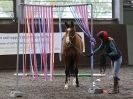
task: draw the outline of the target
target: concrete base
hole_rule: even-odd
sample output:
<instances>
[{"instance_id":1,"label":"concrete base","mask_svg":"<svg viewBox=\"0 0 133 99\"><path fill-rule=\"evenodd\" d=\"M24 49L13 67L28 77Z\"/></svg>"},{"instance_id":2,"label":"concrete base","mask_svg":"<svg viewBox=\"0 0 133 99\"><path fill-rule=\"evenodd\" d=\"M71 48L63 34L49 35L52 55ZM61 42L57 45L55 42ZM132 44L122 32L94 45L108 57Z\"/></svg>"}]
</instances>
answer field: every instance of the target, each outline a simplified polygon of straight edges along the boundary
<instances>
[{"instance_id":1,"label":"concrete base","mask_svg":"<svg viewBox=\"0 0 133 99\"><path fill-rule=\"evenodd\" d=\"M23 96L23 92L17 91L11 91L9 95L10 97L14 98L18 97L22 97Z\"/></svg>"},{"instance_id":2,"label":"concrete base","mask_svg":"<svg viewBox=\"0 0 133 99\"><path fill-rule=\"evenodd\" d=\"M96 86L96 82L93 82L93 86L90 86L89 90L88 91L89 93L98 94L103 94L104 90L97 85ZM99 78L98 80L100 80ZM97 81L97 83L98 83L98 82Z\"/></svg>"},{"instance_id":3,"label":"concrete base","mask_svg":"<svg viewBox=\"0 0 133 99\"><path fill-rule=\"evenodd\" d=\"M103 94L103 89L101 88L92 88L94 89L90 88L89 88L88 92L94 94Z\"/></svg>"},{"instance_id":4,"label":"concrete base","mask_svg":"<svg viewBox=\"0 0 133 99\"><path fill-rule=\"evenodd\" d=\"M96 88L94 94L103 94L103 89L101 88L97 89Z\"/></svg>"}]
</instances>

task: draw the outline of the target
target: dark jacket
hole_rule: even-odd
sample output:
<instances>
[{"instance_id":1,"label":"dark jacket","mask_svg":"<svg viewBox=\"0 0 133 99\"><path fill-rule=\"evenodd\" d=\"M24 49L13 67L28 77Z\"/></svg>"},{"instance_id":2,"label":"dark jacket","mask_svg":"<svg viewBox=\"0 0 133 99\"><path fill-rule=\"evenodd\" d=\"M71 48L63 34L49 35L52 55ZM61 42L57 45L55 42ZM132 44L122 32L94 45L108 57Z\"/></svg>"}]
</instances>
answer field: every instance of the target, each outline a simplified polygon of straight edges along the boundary
<instances>
[{"instance_id":1,"label":"dark jacket","mask_svg":"<svg viewBox=\"0 0 133 99\"><path fill-rule=\"evenodd\" d=\"M110 57L112 61L114 61L121 57L122 53L121 55L121 52L115 42L112 38L108 37L108 39L105 43L102 39L101 41L101 45L95 50L94 49L94 54L98 52L99 51L104 49L106 53L106 55Z\"/></svg>"}]
</instances>

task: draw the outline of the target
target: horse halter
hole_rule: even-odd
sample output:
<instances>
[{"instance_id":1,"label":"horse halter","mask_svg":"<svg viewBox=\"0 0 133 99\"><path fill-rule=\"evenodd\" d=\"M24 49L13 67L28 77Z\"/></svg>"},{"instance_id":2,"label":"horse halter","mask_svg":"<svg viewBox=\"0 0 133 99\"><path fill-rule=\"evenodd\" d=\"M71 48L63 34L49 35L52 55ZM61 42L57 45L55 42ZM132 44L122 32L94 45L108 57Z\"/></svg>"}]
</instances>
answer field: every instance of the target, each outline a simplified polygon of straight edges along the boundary
<instances>
[{"instance_id":1,"label":"horse halter","mask_svg":"<svg viewBox=\"0 0 133 99\"><path fill-rule=\"evenodd\" d=\"M68 32L66 38L66 43L68 44L66 44L68 47L73 46L73 45L71 41L75 36L76 36L76 32L73 36L70 36L71 31L70 33L71 29L69 27L67 30ZM70 39L71 37L71 40Z\"/></svg>"}]
</instances>

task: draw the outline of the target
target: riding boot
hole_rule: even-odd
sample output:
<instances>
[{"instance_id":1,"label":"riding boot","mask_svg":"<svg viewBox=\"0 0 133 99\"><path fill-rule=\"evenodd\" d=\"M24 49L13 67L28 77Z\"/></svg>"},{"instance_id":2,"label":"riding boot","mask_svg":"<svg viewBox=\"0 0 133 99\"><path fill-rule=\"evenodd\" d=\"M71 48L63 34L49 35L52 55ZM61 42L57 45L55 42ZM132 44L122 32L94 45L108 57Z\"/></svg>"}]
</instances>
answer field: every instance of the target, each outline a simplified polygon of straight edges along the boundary
<instances>
[{"instance_id":1,"label":"riding boot","mask_svg":"<svg viewBox=\"0 0 133 99\"><path fill-rule=\"evenodd\" d=\"M119 93L119 80L121 80L117 77L114 77L114 82L113 91L110 93L108 94L115 94Z\"/></svg>"},{"instance_id":2,"label":"riding boot","mask_svg":"<svg viewBox=\"0 0 133 99\"><path fill-rule=\"evenodd\" d=\"M114 77L114 90L113 88L114 93L119 93L119 81L120 79L116 77Z\"/></svg>"}]
</instances>

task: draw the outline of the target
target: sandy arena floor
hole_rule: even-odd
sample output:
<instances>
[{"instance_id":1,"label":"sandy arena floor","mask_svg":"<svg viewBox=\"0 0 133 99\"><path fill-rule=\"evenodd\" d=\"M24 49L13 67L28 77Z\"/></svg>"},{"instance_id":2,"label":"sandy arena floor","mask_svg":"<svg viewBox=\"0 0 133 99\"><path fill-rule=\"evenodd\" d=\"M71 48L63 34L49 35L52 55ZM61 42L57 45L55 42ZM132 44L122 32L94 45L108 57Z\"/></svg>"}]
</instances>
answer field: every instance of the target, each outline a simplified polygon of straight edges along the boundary
<instances>
[{"instance_id":1,"label":"sandy arena floor","mask_svg":"<svg viewBox=\"0 0 133 99\"><path fill-rule=\"evenodd\" d=\"M0 71L0 99L133 99L133 66L125 66L121 68L120 77L120 92L119 94L111 95L106 93L102 94L92 94L88 93L88 88L89 90L91 80L90 77L79 77L80 88L73 87L71 82L70 85L68 89L66 91L64 88L64 82L65 78L64 76L60 77L55 77L55 80L53 81L46 81L42 78L44 77L39 77L39 79L33 81L31 76L26 77L26 78L24 81L20 76L19 79L19 91L23 92L23 96L21 97L14 98L10 98L9 95L10 92L15 90L16 82L16 76L12 75L16 72L14 71ZM113 80L109 79L109 77L111 74L111 70L109 67L106 71L106 76L104 77L94 77L94 80L98 79L102 80L100 82L96 83L98 86L102 88L106 91L112 89L112 84ZM79 69L79 72L88 72L89 69L83 68L85 69L81 68L83 69ZM64 72L64 70L56 70L56 72L60 73ZM99 73L99 69L95 69L94 71L95 73Z\"/></svg>"}]
</instances>

